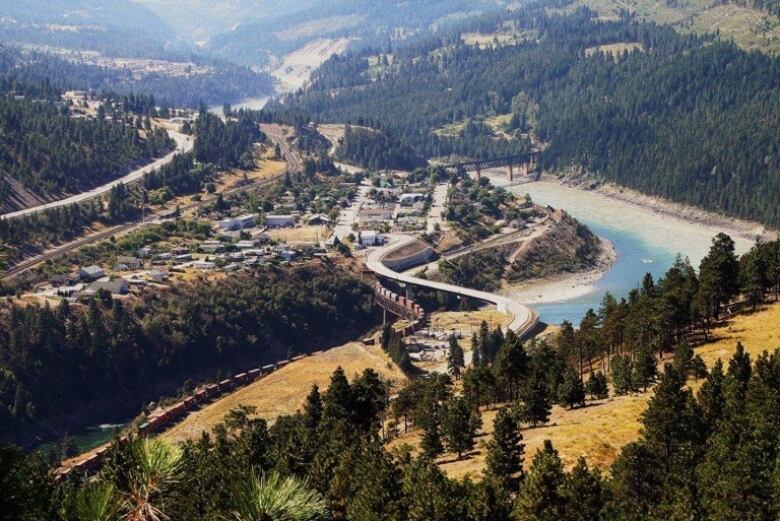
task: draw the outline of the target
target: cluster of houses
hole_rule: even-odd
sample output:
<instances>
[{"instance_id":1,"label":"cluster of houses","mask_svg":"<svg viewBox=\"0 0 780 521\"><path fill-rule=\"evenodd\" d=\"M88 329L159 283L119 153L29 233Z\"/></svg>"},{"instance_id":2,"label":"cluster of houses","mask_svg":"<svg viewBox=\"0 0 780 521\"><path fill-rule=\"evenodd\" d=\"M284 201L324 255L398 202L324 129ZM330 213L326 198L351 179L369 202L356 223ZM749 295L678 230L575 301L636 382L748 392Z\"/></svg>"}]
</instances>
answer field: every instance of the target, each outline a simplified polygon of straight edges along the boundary
<instances>
[{"instance_id":1,"label":"cluster of houses","mask_svg":"<svg viewBox=\"0 0 780 521\"><path fill-rule=\"evenodd\" d=\"M393 223L394 230L403 231L423 230L426 226L426 208L427 192L403 192L399 189L393 188L380 188L375 190L377 199L367 199L359 207L357 213L357 220L361 228L373 228L388 223Z\"/></svg>"},{"instance_id":2,"label":"cluster of houses","mask_svg":"<svg viewBox=\"0 0 780 521\"><path fill-rule=\"evenodd\" d=\"M333 222L327 215L320 213L310 215L303 218L297 213L289 213L287 214L266 214L264 217L264 224L266 228L276 229L281 228L292 228L304 223L311 226L331 225ZM245 214L235 217L230 217L223 219L218 222L218 229L224 232L233 232L251 229L257 227L258 217L256 214Z\"/></svg>"},{"instance_id":3,"label":"cluster of houses","mask_svg":"<svg viewBox=\"0 0 780 521\"><path fill-rule=\"evenodd\" d=\"M236 242L225 242L209 239L196 246L196 253L192 253L191 248L179 247L173 248L168 251L157 252L148 247L139 249L136 256L118 256L110 271L98 265L82 266L75 272L54 275L40 289L42 295L79 298L93 296L103 289L114 295L127 295L133 286L159 285L167 283L171 277L171 270L180 272L187 269L211 271L233 272L269 263L273 261L291 262L300 256L300 252L284 244L260 246L260 241L253 239L243 239Z\"/></svg>"}]
</instances>

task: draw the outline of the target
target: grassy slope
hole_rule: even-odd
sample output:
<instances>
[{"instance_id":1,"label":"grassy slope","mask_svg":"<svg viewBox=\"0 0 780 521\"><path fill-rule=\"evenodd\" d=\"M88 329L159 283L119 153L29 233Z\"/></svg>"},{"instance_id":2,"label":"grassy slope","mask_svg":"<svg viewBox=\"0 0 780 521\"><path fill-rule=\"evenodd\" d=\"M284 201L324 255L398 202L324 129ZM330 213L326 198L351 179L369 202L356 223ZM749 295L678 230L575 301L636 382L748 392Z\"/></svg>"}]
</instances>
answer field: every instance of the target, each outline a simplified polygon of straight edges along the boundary
<instances>
[{"instance_id":1,"label":"grassy slope","mask_svg":"<svg viewBox=\"0 0 780 521\"><path fill-rule=\"evenodd\" d=\"M313 384L317 384L323 391L328 387L331 375L338 366L342 367L349 378L360 373L366 368L372 368L384 378L399 382L405 381L406 377L377 346L365 346L355 341L342 346L295 362L250 385L215 402L192 414L183 421L161 436L170 441L182 441L199 437L203 431L209 431L220 422L229 411L241 405L253 406L257 408L257 416L271 421L281 415L292 414L300 409Z\"/></svg>"},{"instance_id":2,"label":"grassy slope","mask_svg":"<svg viewBox=\"0 0 780 521\"><path fill-rule=\"evenodd\" d=\"M595 10L605 19L615 18L620 9L627 9L641 18L672 25L681 32L707 33L720 31L721 37L725 39L733 39L740 47L750 50L760 50L775 54L780 53L780 19L754 8L742 7L734 5L717 5L711 0L682 0L677 7L669 7L665 0L576 0L575 5L585 5Z\"/></svg>"},{"instance_id":3,"label":"grassy slope","mask_svg":"<svg viewBox=\"0 0 780 521\"><path fill-rule=\"evenodd\" d=\"M647 393L610 398L604 401L590 402L587 407L570 411L554 406L550 423L546 426L523 431L527 465L546 439L551 439L566 466L571 467L580 455L584 455L590 464L605 468L614 461L622 446L634 440L639 436L640 428L639 418L651 395ZM696 349L709 367L719 358L726 363L733 353L737 342L741 341L753 361L762 351L780 348L780 304L773 304L754 314L739 316L726 325L714 330L713 341ZM475 451L466 459L456 462L451 455L444 455L439 461L442 468L452 477L461 477L469 474L479 478L485 463L485 444L491 437L495 411L485 411L483 415L484 434L479 438ZM416 446L420 438L420 430L414 430L393 441L391 446L399 446L406 443ZM698 388L701 382L691 382L691 387Z\"/></svg>"}]
</instances>

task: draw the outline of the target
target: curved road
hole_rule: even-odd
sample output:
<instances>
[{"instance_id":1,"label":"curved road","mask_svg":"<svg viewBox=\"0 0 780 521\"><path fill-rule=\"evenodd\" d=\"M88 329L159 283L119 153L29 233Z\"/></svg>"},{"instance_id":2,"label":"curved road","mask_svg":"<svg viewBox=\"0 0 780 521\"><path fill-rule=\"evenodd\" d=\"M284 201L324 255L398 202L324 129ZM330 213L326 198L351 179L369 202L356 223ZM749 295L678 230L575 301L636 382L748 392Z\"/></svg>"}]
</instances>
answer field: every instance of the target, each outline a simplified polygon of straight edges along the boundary
<instances>
[{"instance_id":1,"label":"curved road","mask_svg":"<svg viewBox=\"0 0 780 521\"><path fill-rule=\"evenodd\" d=\"M518 336L522 336L531 331L539 322L538 314L530 308L512 299L500 295L443 283L418 278L408 274L396 272L384 265L383 258L417 239L413 236L396 234L390 234L388 245L372 250L367 254L365 262L367 267L379 276L410 285L420 286L461 296L496 305L498 311L510 316L510 321L507 328L515 332Z\"/></svg>"},{"instance_id":2,"label":"curved road","mask_svg":"<svg viewBox=\"0 0 780 521\"><path fill-rule=\"evenodd\" d=\"M33 214L45 210L81 202L103 195L119 184L126 184L141 179L144 175L165 165L172 161L173 157L177 154L189 152L193 147L192 137L168 129L169 136L176 142L176 149L168 154L120 178L86 192L79 193L70 197L33 207L0 215L0 219L11 219Z\"/></svg>"}]
</instances>

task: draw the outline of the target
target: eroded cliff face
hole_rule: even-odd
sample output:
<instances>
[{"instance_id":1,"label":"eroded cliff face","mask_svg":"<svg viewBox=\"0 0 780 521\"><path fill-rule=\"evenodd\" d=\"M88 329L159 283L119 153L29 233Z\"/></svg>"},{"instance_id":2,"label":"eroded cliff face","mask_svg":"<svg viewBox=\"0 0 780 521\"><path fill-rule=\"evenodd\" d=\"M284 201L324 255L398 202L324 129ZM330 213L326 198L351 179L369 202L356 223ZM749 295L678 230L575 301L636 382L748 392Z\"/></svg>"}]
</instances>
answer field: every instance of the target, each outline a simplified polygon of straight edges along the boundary
<instances>
[{"instance_id":1,"label":"eroded cliff face","mask_svg":"<svg viewBox=\"0 0 780 521\"><path fill-rule=\"evenodd\" d=\"M551 223L545 233L526 242L516 250L507 254L508 265L504 276L510 283L565 273L571 273L591 269L598 263L602 248L601 240L586 226L559 209L551 215Z\"/></svg>"},{"instance_id":2,"label":"eroded cliff face","mask_svg":"<svg viewBox=\"0 0 780 521\"><path fill-rule=\"evenodd\" d=\"M586 227L561 210L550 210L547 219L539 223L526 235L518 237L517 241L501 243L493 247L479 250L454 259L440 261L438 276L453 283L478 289L491 291L500 288L503 282L513 283L591 270L601 262L604 246L601 240Z\"/></svg>"}]
</instances>

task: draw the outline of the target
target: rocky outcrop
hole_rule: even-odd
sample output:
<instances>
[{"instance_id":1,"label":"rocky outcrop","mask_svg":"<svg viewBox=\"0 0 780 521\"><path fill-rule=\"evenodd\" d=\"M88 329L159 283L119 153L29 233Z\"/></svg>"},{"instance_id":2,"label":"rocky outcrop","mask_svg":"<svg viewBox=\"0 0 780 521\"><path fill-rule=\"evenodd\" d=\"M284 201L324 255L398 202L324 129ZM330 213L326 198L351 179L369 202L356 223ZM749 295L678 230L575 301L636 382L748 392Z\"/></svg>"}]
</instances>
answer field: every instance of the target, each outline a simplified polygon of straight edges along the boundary
<instances>
[{"instance_id":1,"label":"rocky outcrop","mask_svg":"<svg viewBox=\"0 0 780 521\"><path fill-rule=\"evenodd\" d=\"M509 264L504 277L510 282L517 282L564 273L575 273L593 268L599 261L602 249L601 241L589 228L559 209L551 215L552 223L546 233L529 241L507 257Z\"/></svg>"}]
</instances>

